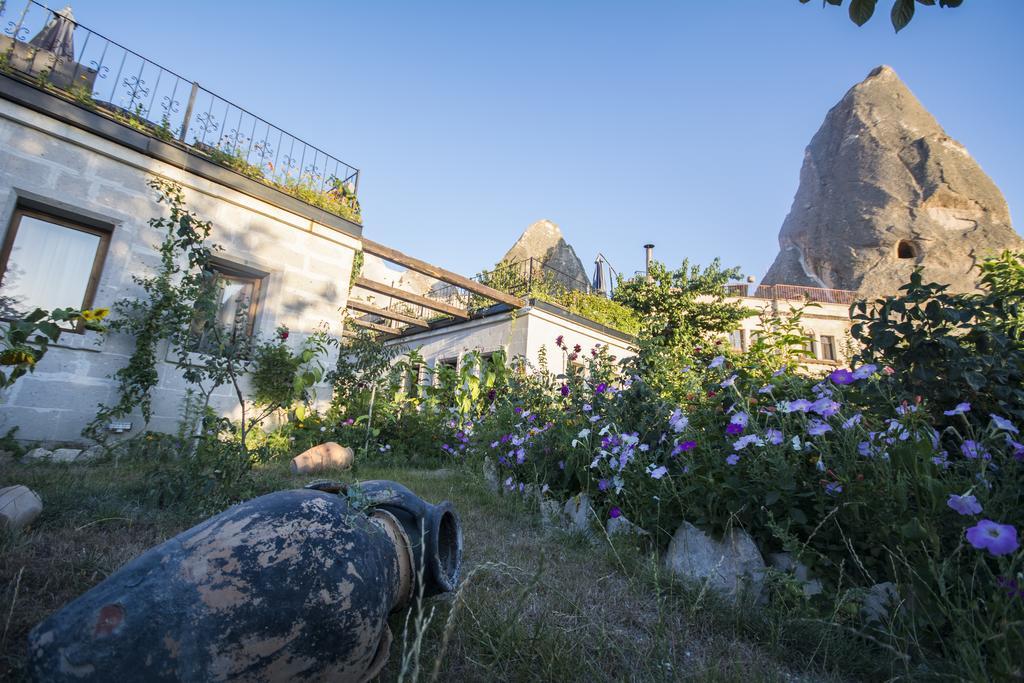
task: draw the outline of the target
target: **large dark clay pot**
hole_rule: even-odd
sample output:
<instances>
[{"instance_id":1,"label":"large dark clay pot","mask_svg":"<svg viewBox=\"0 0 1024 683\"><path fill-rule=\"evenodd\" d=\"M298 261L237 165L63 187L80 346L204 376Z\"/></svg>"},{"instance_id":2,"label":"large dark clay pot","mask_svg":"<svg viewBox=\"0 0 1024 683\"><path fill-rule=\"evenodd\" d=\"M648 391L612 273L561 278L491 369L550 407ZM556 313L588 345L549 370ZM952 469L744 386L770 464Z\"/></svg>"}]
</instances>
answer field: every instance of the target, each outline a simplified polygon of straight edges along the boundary
<instances>
[{"instance_id":1,"label":"large dark clay pot","mask_svg":"<svg viewBox=\"0 0 1024 683\"><path fill-rule=\"evenodd\" d=\"M39 681L312 681L365 681L376 675L387 660L391 635L386 623L389 613L402 609L417 592L416 577L422 567L426 596L452 590L458 582L463 538L457 515L448 502L430 506L399 483L379 481L363 483L348 496L329 492L333 485L272 493L235 506L147 551L37 626L29 636L30 673Z\"/></svg>"}]
</instances>

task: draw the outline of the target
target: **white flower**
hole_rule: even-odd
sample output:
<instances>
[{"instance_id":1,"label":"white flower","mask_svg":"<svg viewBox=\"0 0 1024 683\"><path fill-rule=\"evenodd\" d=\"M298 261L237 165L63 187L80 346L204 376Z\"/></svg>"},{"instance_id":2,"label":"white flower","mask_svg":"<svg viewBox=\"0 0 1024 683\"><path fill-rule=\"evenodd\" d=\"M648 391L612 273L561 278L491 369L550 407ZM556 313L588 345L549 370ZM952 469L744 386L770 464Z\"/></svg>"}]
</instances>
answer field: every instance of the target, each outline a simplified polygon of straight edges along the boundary
<instances>
[{"instance_id":1,"label":"white flower","mask_svg":"<svg viewBox=\"0 0 1024 683\"><path fill-rule=\"evenodd\" d=\"M322 426L320 429L321 432L326 432L326 426Z\"/></svg>"},{"instance_id":2,"label":"white flower","mask_svg":"<svg viewBox=\"0 0 1024 683\"><path fill-rule=\"evenodd\" d=\"M725 359L724 355L719 355L714 358L709 364L708 368L718 368L724 363Z\"/></svg>"},{"instance_id":3,"label":"white flower","mask_svg":"<svg viewBox=\"0 0 1024 683\"><path fill-rule=\"evenodd\" d=\"M580 431L577 436L581 439L588 437L591 432L591 430L585 428Z\"/></svg>"}]
</instances>

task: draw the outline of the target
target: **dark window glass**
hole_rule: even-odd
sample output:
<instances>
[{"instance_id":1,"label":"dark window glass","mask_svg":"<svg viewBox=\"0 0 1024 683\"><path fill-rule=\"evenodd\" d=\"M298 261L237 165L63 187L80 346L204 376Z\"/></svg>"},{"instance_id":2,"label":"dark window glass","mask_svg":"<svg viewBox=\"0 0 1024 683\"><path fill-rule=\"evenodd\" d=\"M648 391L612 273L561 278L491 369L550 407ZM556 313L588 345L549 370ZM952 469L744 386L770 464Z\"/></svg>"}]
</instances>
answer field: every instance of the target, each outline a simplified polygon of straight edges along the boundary
<instances>
[{"instance_id":1,"label":"dark window glass","mask_svg":"<svg viewBox=\"0 0 1024 683\"><path fill-rule=\"evenodd\" d=\"M215 310L212 320L206 317L197 317L193 322L192 328L193 350L203 353L218 353L221 349L247 343L253 337L256 310L262 278L250 275L244 275L223 266L215 266L209 279L210 285L214 290L213 295Z\"/></svg>"},{"instance_id":2,"label":"dark window glass","mask_svg":"<svg viewBox=\"0 0 1024 683\"><path fill-rule=\"evenodd\" d=\"M823 335L819 337L820 342L821 358L825 360L836 361L835 337Z\"/></svg>"}]
</instances>

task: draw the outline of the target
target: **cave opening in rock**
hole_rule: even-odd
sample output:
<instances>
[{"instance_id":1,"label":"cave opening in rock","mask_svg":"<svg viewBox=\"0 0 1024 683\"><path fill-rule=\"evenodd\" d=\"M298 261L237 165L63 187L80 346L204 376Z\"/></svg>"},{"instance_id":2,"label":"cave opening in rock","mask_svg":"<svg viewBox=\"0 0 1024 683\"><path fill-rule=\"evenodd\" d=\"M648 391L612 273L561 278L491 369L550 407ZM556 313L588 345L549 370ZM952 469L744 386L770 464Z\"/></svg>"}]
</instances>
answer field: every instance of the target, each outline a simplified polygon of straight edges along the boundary
<instances>
[{"instance_id":1,"label":"cave opening in rock","mask_svg":"<svg viewBox=\"0 0 1024 683\"><path fill-rule=\"evenodd\" d=\"M906 240L901 240L897 246L897 257L901 259L910 259L918 257L918 248L914 243Z\"/></svg>"}]
</instances>

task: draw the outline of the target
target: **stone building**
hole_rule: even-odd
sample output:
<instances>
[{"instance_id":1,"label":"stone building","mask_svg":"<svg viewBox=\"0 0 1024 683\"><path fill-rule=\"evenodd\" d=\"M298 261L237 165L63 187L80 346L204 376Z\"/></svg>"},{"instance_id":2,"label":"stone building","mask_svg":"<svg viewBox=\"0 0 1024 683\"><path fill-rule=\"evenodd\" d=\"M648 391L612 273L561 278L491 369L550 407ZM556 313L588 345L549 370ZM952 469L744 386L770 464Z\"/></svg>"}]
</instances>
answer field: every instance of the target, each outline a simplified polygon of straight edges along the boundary
<instances>
[{"instance_id":1,"label":"stone building","mask_svg":"<svg viewBox=\"0 0 1024 683\"><path fill-rule=\"evenodd\" d=\"M108 308L120 299L141 294L133 278L151 275L160 262L156 246L163 236L146 221L165 212L146 181L158 177L181 185L189 208L215 224L211 240L224 248L215 258L222 289L220 317L230 319L245 307L247 335L271 335L279 325L290 327L292 344L322 324L340 336L340 310L346 306L353 256L360 249L362 226L352 214L345 218L302 201L258 173L261 160L269 164L269 145L245 156L241 150L267 140L297 154L303 150L322 167L335 160L256 117L152 64L108 40L106 65L85 67L105 39L93 34L75 24L77 62L17 40L10 68L0 74L0 211L2 292L22 311L40 307ZM98 404L117 401L113 373L123 366L135 346L128 336L72 330L64 333L32 372L18 380L0 399L0 432L18 427L17 438L50 441L78 441L83 427L95 417ZM163 343L159 350L151 429L174 432L179 423L187 385L175 367L176 356ZM210 403L223 414L237 416L239 405L232 392L222 386ZM228 119L257 129L245 140L235 137L230 148L223 144ZM137 413L116 427L134 435L144 427ZM217 144L232 151L236 171L225 167L224 159L211 152ZM132 75L114 79L114 69L123 57ZM82 73L88 74L89 90L73 90ZM55 74L68 82L46 83L46 74ZM354 183L359 177L345 172L345 179ZM210 362L196 353L195 362Z\"/></svg>"}]
</instances>

